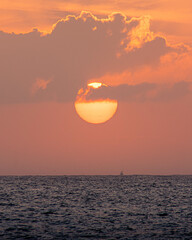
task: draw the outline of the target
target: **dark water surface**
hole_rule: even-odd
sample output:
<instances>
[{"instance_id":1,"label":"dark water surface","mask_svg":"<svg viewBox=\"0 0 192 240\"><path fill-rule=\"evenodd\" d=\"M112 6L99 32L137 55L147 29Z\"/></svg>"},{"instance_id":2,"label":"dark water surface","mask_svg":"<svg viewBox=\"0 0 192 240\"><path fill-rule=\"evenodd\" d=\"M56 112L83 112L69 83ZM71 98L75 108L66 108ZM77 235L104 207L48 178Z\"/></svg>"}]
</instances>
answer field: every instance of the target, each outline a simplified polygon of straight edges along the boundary
<instances>
[{"instance_id":1,"label":"dark water surface","mask_svg":"<svg viewBox=\"0 0 192 240\"><path fill-rule=\"evenodd\" d=\"M0 239L109 239L192 239L192 176L83 176L35 176L13 177L9 176L7 177L0 177Z\"/></svg>"}]
</instances>

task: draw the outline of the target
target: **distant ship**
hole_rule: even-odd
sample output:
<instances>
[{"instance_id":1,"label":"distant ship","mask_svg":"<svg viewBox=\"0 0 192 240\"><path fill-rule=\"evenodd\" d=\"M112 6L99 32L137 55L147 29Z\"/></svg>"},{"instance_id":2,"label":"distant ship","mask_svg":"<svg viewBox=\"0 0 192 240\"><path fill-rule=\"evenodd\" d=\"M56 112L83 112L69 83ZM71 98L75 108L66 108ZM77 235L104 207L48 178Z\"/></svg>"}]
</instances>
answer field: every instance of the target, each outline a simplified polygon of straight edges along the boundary
<instances>
[{"instance_id":1,"label":"distant ship","mask_svg":"<svg viewBox=\"0 0 192 240\"><path fill-rule=\"evenodd\" d=\"M123 176L124 174L122 170L120 173L120 176Z\"/></svg>"}]
</instances>

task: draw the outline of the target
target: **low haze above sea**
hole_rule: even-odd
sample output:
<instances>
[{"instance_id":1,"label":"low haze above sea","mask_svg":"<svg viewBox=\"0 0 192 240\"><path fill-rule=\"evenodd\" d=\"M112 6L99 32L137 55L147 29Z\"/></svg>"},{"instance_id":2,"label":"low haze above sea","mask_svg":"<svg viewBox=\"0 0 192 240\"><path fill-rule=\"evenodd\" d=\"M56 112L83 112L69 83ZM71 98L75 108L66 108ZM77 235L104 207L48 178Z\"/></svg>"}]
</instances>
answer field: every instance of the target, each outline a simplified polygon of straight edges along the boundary
<instances>
[{"instance_id":1,"label":"low haze above sea","mask_svg":"<svg viewBox=\"0 0 192 240\"><path fill-rule=\"evenodd\" d=\"M0 176L0 239L109 239L192 239L192 176L153 176L126 175L122 176Z\"/></svg>"}]
</instances>

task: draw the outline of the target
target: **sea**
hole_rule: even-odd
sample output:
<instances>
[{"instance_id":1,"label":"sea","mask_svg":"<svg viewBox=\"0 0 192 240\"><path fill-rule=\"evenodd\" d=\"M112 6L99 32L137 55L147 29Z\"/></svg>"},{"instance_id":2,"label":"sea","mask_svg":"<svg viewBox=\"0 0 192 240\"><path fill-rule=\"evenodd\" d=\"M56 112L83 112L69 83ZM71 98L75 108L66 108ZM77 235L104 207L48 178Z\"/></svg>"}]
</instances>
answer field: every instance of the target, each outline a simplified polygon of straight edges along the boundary
<instances>
[{"instance_id":1,"label":"sea","mask_svg":"<svg viewBox=\"0 0 192 240\"><path fill-rule=\"evenodd\" d=\"M192 176L153 176L126 175L122 176L0 176L0 239L73 239L77 240L90 239L151 239L192 239Z\"/></svg>"}]
</instances>

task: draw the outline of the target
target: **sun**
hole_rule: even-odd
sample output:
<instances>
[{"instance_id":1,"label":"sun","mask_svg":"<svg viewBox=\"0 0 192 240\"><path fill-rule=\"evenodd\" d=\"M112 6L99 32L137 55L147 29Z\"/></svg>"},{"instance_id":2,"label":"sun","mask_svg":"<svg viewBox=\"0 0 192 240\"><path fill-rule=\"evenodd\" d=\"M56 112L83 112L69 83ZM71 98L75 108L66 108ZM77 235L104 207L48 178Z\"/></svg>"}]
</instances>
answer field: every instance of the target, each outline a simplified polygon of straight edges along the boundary
<instances>
[{"instance_id":1,"label":"sun","mask_svg":"<svg viewBox=\"0 0 192 240\"><path fill-rule=\"evenodd\" d=\"M81 118L87 122L95 124L98 124L103 123L107 121L112 118L117 110L117 106L118 106L117 100L113 99L105 98L107 99L99 99L93 100L87 99L87 96L92 92L90 91L96 90L104 86L109 87L106 85L98 82L88 83L86 89L80 89L78 92L77 97L75 103L75 108L77 113Z\"/></svg>"}]
</instances>

